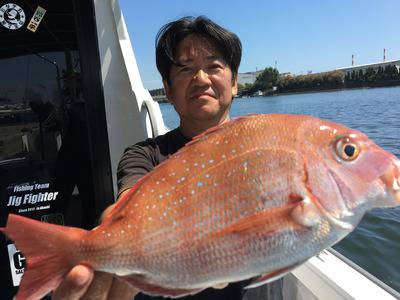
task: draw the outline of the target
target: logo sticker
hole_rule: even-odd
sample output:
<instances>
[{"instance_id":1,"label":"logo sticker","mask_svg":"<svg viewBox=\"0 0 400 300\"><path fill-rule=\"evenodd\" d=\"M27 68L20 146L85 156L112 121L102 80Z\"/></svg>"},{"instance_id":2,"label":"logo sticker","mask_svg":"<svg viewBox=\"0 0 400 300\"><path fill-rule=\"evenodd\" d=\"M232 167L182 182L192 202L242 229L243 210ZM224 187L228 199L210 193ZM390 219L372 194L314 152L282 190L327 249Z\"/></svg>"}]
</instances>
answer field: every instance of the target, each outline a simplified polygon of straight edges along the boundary
<instances>
[{"instance_id":1,"label":"logo sticker","mask_svg":"<svg viewBox=\"0 0 400 300\"><path fill-rule=\"evenodd\" d=\"M9 257L10 267L13 283L14 286L19 286L24 272L24 268L26 263L25 257L22 256L21 252L17 249L16 248L14 244L9 244L7 245Z\"/></svg>"},{"instance_id":2,"label":"logo sticker","mask_svg":"<svg viewBox=\"0 0 400 300\"><path fill-rule=\"evenodd\" d=\"M42 8L43 7L38 6L27 27L27 29L33 32L36 32L37 29L44 16L46 12L46 9Z\"/></svg>"},{"instance_id":3,"label":"logo sticker","mask_svg":"<svg viewBox=\"0 0 400 300\"><path fill-rule=\"evenodd\" d=\"M15 30L20 28L24 25L26 18L25 13L21 7L15 4L11 3L7 3L0 7L0 23L6 28L11 30Z\"/></svg>"}]
</instances>

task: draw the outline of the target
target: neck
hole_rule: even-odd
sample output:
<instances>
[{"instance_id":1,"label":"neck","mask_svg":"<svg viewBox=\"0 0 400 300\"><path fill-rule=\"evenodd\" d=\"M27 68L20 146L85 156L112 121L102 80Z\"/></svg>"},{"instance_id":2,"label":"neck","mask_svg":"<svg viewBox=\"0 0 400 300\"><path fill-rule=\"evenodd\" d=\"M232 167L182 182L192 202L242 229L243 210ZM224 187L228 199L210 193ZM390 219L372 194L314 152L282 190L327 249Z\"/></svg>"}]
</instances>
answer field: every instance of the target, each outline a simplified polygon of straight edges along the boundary
<instances>
[{"instance_id":1,"label":"neck","mask_svg":"<svg viewBox=\"0 0 400 300\"><path fill-rule=\"evenodd\" d=\"M224 118L220 120L214 121L210 121L208 120L204 122L197 122L195 121L185 122L186 121L181 119L180 126L180 130L183 135L189 138L192 138L202 133L211 128L229 121L229 115Z\"/></svg>"}]
</instances>

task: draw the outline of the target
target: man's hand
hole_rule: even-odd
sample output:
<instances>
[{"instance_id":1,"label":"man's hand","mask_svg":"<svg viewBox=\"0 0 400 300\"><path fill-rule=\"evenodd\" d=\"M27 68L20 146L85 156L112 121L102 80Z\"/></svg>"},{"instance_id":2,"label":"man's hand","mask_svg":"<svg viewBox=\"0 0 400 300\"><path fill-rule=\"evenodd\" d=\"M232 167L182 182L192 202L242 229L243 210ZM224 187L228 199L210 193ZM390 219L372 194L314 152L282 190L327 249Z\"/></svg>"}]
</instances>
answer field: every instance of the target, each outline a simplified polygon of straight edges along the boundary
<instances>
[{"instance_id":1,"label":"man's hand","mask_svg":"<svg viewBox=\"0 0 400 300\"><path fill-rule=\"evenodd\" d=\"M54 292L51 299L58 300L64 300L81 299L88 289L94 277L93 270L83 265L78 265L73 268L59 286Z\"/></svg>"},{"instance_id":2,"label":"man's hand","mask_svg":"<svg viewBox=\"0 0 400 300\"><path fill-rule=\"evenodd\" d=\"M78 265L71 270L61 284L54 292L52 296L52 300L76 300L80 299L85 300L107 300L118 299L125 300L132 299L139 292L127 283L114 277L110 274L101 272L93 272L93 270L83 265Z\"/></svg>"},{"instance_id":3,"label":"man's hand","mask_svg":"<svg viewBox=\"0 0 400 300\"><path fill-rule=\"evenodd\" d=\"M93 299L104 300L114 300L112 299L124 300L133 299L134 297L139 291L137 290L127 283L110 274L101 272L94 272L91 268L84 265L78 265L71 269L71 270L64 279L59 286L53 293L52 298L54 300L89 300ZM101 219L105 216L110 213L114 205L110 205L103 213ZM129 190L127 190L120 194L119 198L123 197Z\"/></svg>"}]
</instances>

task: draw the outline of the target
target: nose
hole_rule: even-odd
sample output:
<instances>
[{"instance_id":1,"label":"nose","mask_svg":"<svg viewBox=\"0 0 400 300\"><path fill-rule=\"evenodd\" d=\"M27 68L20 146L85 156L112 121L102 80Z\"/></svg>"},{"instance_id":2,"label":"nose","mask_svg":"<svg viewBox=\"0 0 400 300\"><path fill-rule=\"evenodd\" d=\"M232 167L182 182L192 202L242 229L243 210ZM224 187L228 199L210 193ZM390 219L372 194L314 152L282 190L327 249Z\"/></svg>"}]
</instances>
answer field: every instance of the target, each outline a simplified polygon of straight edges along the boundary
<instances>
[{"instance_id":1,"label":"nose","mask_svg":"<svg viewBox=\"0 0 400 300\"><path fill-rule=\"evenodd\" d=\"M201 68L194 74L193 79L197 84L202 85L209 84L211 83L209 78L209 74L202 69Z\"/></svg>"}]
</instances>

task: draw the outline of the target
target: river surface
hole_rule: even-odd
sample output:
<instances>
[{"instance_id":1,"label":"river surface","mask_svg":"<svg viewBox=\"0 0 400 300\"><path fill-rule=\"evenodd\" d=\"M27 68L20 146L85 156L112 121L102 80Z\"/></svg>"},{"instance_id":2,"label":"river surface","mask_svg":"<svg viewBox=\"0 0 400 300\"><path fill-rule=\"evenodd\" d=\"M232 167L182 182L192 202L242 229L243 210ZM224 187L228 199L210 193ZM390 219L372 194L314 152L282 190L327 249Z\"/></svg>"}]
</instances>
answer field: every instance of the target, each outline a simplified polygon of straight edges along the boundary
<instances>
[{"instance_id":1,"label":"river surface","mask_svg":"<svg viewBox=\"0 0 400 300\"><path fill-rule=\"evenodd\" d=\"M231 116L235 117L252 113L278 113L307 114L334 121L364 132L379 145L400 158L400 87L386 88L362 89L315 93L286 95L268 97L244 98L234 100L231 111ZM358 227L342 241L337 244L334 248L349 258L354 262L396 290L400 292L400 207L384 209L375 209L366 215ZM161 109L167 126L172 129L178 126L178 117L173 108L170 104L161 104Z\"/></svg>"}]
</instances>

